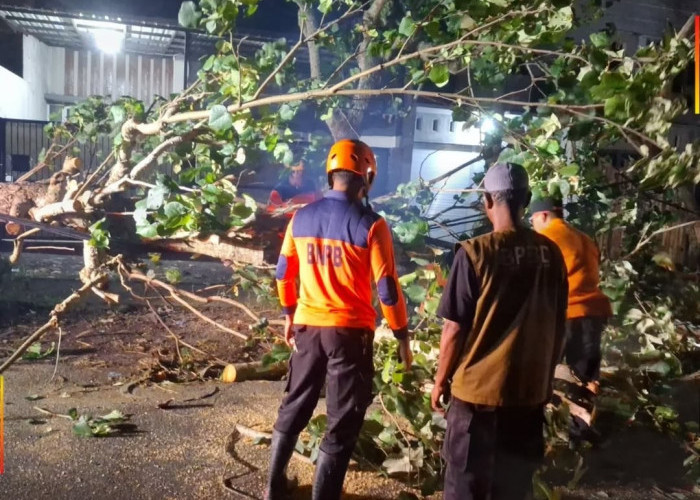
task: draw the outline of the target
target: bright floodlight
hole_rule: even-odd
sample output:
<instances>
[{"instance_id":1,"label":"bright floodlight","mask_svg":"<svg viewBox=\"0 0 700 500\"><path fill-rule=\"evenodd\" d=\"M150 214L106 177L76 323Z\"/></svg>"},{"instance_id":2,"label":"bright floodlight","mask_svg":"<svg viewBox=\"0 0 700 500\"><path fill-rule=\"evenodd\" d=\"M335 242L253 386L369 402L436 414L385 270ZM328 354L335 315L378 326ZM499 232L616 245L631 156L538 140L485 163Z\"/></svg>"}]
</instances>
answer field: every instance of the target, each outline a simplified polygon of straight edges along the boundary
<instances>
[{"instance_id":1,"label":"bright floodlight","mask_svg":"<svg viewBox=\"0 0 700 500\"><path fill-rule=\"evenodd\" d=\"M496 126L496 125L493 119L489 118L485 118L482 122L481 127L482 133L490 134L491 133L495 130Z\"/></svg>"},{"instance_id":2,"label":"bright floodlight","mask_svg":"<svg viewBox=\"0 0 700 500\"><path fill-rule=\"evenodd\" d=\"M108 29L94 29L92 32L96 47L101 51L108 54L115 54L121 51L124 40L124 33L119 31Z\"/></svg>"}]
</instances>

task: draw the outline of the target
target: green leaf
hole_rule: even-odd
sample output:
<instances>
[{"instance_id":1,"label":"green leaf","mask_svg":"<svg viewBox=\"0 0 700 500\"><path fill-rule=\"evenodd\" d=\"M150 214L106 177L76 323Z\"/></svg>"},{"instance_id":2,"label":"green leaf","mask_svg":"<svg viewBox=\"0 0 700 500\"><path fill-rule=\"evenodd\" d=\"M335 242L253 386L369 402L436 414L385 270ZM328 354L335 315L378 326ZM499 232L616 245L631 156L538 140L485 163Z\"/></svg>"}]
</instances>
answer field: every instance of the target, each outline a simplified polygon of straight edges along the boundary
<instances>
[{"instance_id":1,"label":"green leaf","mask_svg":"<svg viewBox=\"0 0 700 500\"><path fill-rule=\"evenodd\" d=\"M41 342L35 342L28 348L22 356L22 359L29 360L37 360L42 359L48 356L53 352L56 344L52 342L50 346L47 350L42 352L42 346Z\"/></svg>"},{"instance_id":2,"label":"green leaf","mask_svg":"<svg viewBox=\"0 0 700 500\"><path fill-rule=\"evenodd\" d=\"M604 113L607 118L614 120L623 120L627 117L626 108L626 101L624 96L620 95L615 96L605 100L604 109Z\"/></svg>"},{"instance_id":3,"label":"green leaf","mask_svg":"<svg viewBox=\"0 0 700 500\"><path fill-rule=\"evenodd\" d=\"M138 226L136 233L143 238L152 239L158 237L158 224L146 224L148 225Z\"/></svg>"},{"instance_id":4,"label":"green leaf","mask_svg":"<svg viewBox=\"0 0 700 500\"><path fill-rule=\"evenodd\" d=\"M408 287L405 290L406 295L412 303L418 304L422 303L425 299L427 292L426 288L417 284L413 284Z\"/></svg>"},{"instance_id":5,"label":"green leaf","mask_svg":"<svg viewBox=\"0 0 700 500\"><path fill-rule=\"evenodd\" d=\"M579 166L576 164L571 164L564 167L559 170L559 174L563 177L569 177L577 175L579 171Z\"/></svg>"},{"instance_id":6,"label":"green leaf","mask_svg":"<svg viewBox=\"0 0 700 500\"><path fill-rule=\"evenodd\" d=\"M205 26L208 33L213 34L215 33L217 28L217 24L216 20L210 20L206 22Z\"/></svg>"},{"instance_id":7,"label":"green leaf","mask_svg":"<svg viewBox=\"0 0 700 500\"><path fill-rule=\"evenodd\" d=\"M76 408L70 408L67 413L69 417L73 420L77 420L78 418L78 413Z\"/></svg>"},{"instance_id":8,"label":"green leaf","mask_svg":"<svg viewBox=\"0 0 700 500\"><path fill-rule=\"evenodd\" d=\"M407 37L411 36L415 30L416 24L409 13L402 19L398 29L399 33Z\"/></svg>"},{"instance_id":9,"label":"green leaf","mask_svg":"<svg viewBox=\"0 0 700 500\"><path fill-rule=\"evenodd\" d=\"M114 105L110 109L110 113L114 122L119 124L123 123L126 119L126 109L121 106Z\"/></svg>"},{"instance_id":10,"label":"green leaf","mask_svg":"<svg viewBox=\"0 0 700 500\"><path fill-rule=\"evenodd\" d=\"M322 13L327 14L331 9L333 1L331 0L320 0L318 8Z\"/></svg>"},{"instance_id":11,"label":"green leaf","mask_svg":"<svg viewBox=\"0 0 700 500\"><path fill-rule=\"evenodd\" d=\"M603 48L608 46L610 42L608 35L604 32L600 32L596 33L592 33L589 37L593 45L598 48Z\"/></svg>"},{"instance_id":12,"label":"green leaf","mask_svg":"<svg viewBox=\"0 0 700 500\"><path fill-rule=\"evenodd\" d=\"M233 125L233 122L230 114L224 105L215 105L210 109L209 122L209 127L218 132L223 132L231 129Z\"/></svg>"},{"instance_id":13,"label":"green leaf","mask_svg":"<svg viewBox=\"0 0 700 500\"><path fill-rule=\"evenodd\" d=\"M556 155L560 150L560 144L555 140L548 140L545 149L548 153L552 155Z\"/></svg>"},{"instance_id":14,"label":"green leaf","mask_svg":"<svg viewBox=\"0 0 700 500\"><path fill-rule=\"evenodd\" d=\"M172 284L176 284L180 282L182 278L182 275L179 269L175 268L171 268L167 270L166 271L165 275L167 281Z\"/></svg>"},{"instance_id":15,"label":"green leaf","mask_svg":"<svg viewBox=\"0 0 700 500\"><path fill-rule=\"evenodd\" d=\"M559 191L561 195L562 198L567 198L570 192L570 184L565 180L560 180L559 183Z\"/></svg>"},{"instance_id":16,"label":"green leaf","mask_svg":"<svg viewBox=\"0 0 700 500\"><path fill-rule=\"evenodd\" d=\"M270 443L271 441L269 437L265 436L258 436L253 440L252 444L255 445L266 445Z\"/></svg>"},{"instance_id":17,"label":"green leaf","mask_svg":"<svg viewBox=\"0 0 700 500\"><path fill-rule=\"evenodd\" d=\"M145 206L140 206L135 209L133 213L133 217L137 225L137 226L147 224L148 222L148 211Z\"/></svg>"},{"instance_id":18,"label":"green leaf","mask_svg":"<svg viewBox=\"0 0 700 500\"><path fill-rule=\"evenodd\" d=\"M117 410L113 410L113 411L106 415L100 417L100 420L107 421L121 421L125 419L125 415L121 412Z\"/></svg>"},{"instance_id":19,"label":"green leaf","mask_svg":"<svg viewBox=\"0 0 700 500\"><path fill-rule=\"evenodd\" d=\"M417 273L413 272L399 277L399 284L402 286L406 286L416 281L417 277Z\"/></svg>"},{"instance_id":20,"label":"green leaf","mask_svg":"<svg viewBox=\"0 0 700 500\"><path fill-rule=\"evenodd\" d=\"M155 187L151 188L148 193L146 200L146 208L150 210L158 210L163 204L165 200L170 194L170 190L165 185L158 183Z\"/></svg>"},{"instance_id":21,"label":"green leaf","mask_svg":"<svg viewBox=\"0 0 700 500\"><path fill-rule=\"evenodd\" d=\"M85 415L81 415L78 419L73 425L72 428L73 433L81 437L93 437L93 432L92 428L89 424L87 417Z\"/></svg>"},{"instance_id":22,"label":"green leaf","mask_svg":"<svg viewBox=\"0 0 700 500\"><path fill-rule=\"evenodd\" d=\"M283 104L280 108L279 113L280 119L284 121L289 121L293 119L295 115L296 112L294 108L293 108L287 104Z\"/></svg>"},{"instance_id":23,"label":"green leaf","mask_svg":"<svg viewBox=\"0 0 700 500\"><path fill-rule=\"evenodd\" d=\"M165 215L169 218L178 217L186 213L187 213L188 209L184 205L179 202L175 201L170 202L166 203L163 210Z\"/></svg>"},{"instance_id":24,"label":"green leaf","mask_svg":"<svg viewBox=\"0 0 700 500\"><path fill-rule=\"evenodd\" d=\"M88 244L96 248L105 249L109 247L110 241L110 233L103 227L106 220L103 218L90 226L89 231L91 235L91 239L89 240Z\"/></svg>"},{"instance_id":25,"label":"green leaf","mask_svg":"<svg viewBox=\"0 0 700 500\"><path fill-rule=\"evenodd\" d=\"M601 76L600 83L590 89L591 96L595 99L606 99L612 97L618 97L623 99L622 93L627 89L629 83L624 76L618 73L606 73Z\"/></svg>"},{"instance_id":26,"label":"green leaf","mask_svg":"<svg viewBox=\"0 0 700 500\"><path fill-rule=\"evenodd\" d=\"M196 28L201 15L197 10L194 1L186 1L181 4L178 15L178 21L180 25L186 28Z\"/></svg>"},{"instance_id":27,"label":"green leaf","mask_svg":"<svg viewBox=\"0 0 700 500\"><path fill-rule=\"evenodd\" d=\"M444 87L448 83L449 79L449 71L446 65L441 64L437 64L432 67L428 76L431 81L438 87Z\"/></svg>"}]
</instances>

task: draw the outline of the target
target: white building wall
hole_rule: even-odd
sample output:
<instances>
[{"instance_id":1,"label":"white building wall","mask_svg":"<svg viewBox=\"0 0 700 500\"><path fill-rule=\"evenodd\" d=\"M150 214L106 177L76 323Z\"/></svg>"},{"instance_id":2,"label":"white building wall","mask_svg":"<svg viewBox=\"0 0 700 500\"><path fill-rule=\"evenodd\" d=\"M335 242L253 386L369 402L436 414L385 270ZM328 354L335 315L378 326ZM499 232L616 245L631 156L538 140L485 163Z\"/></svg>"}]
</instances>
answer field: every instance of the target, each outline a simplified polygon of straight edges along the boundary
<instances>
[{"instance_id":1,"label":"white building wall","mask_svg":"<svg viewBox=\"0 0 700 500\"><path fill-rule=\"evenodd\" d=\"M435 199L426 213L427 217L437 216L437 220L443 225L479 213L466 207L479 200L477 194L459 191L471 189L475 187L473 179L474 175L483 172L484 162L480 161L460 170L434 186ZM415 148L413 152L412 171L412 179L417 180L420 176L427 181L435 178L477 157L479 153L462 151L423 149ZM450 234L445 228L437 226L431 229L430 236L434 238L450 239ZM458 235L471 229L472 224L465 222L448 228L453 232ZM461 196L464 201L456 204L455 196Z\"/></svg>"},{"instance_id":2,"label":"white building wall","mask_svg":"<svg viewBox=\"0 0 700 500\"><path fill-rule=\"evenodd\" d=\"M44 75L46 83L46 93L54 95L61 95L64 93L65 85L65 55L66 49L61 47L52 47L44 46L48 56L47 64L46 66L47 70Z\"/></svg>"},{"instance_id":3,"label":"white building wall","mask_svg":"<svg viewBox=\"0 0 700 500\"><path fill-rule=\"evenodd\" d=\"M48 116L48 107L44 98L47 88L47 68L51 61L51 51L42 43L30 36L23 36L23 69L24 77L22 78L1 67L0 70L0 117L14 119L37 120L46 120Z\"/></svg>"},{"instance_id":4,"label":"white building wall","mask_svg":"<svg viewBox=\"0 0 700 500\"><path fill-rule=\"evenodd\" d=\"M465 123L452 121L452 109L418 106L416 113L416 119L414 135L414 146L411 165L411 180L421 180L429 182L477 157L483 135L479 127L465 127ZM466 207L478 199L477 194L460 192L476 187L473 180L474 175L483 172L484 162L480 161L456 172L433 186L436 196L426 214L427 217L437 216L436 220L444 225L456 220L478 214L478 212ZM430 237L448 240L453 240L448 230L433 223L430 233ZM449 226L449 230L458 235L470 230L473 224L464 222L454 226ZM455 196L464 198L462 203L456 203Z\"/></svg>"},{"instance_id":5,"label":"white building wall","mask_svg":"<svg viewBox=\"0 0 700 500\"><path fill-rule=\"evenodd\" d=\"M47 76L50 63L50 56L48 47L35 38L30 36L25 35L23 38L23 78L29 89L29 100L27 104L28 116L23 118L37 120L44 120L48 119L48 107L45 100L45 95L48 87L47 82Z\"/></svg>"},{"instance_id":6,"label":"white building wall","mask_svg":"<svg viewBox=\"0 0 700 500\"><path fill-rule=\"evenodd\" d=\"M184 90L183 83L184 85L185 66L184 55L178 55L173 57L173 92L180 92Z\"/></svg>"},{"instance_id":7,"label":"white building wall","mask_svg":"<svg viewBox=\"0 0 700 500\"><path fill-rule=\"evenodd\" d=\"M32 96L29 85L20 77L0 66L0 87L2 90L0 93L0 117L14 119L33 119L31 107Z\"/></svg>"}]
</instances>

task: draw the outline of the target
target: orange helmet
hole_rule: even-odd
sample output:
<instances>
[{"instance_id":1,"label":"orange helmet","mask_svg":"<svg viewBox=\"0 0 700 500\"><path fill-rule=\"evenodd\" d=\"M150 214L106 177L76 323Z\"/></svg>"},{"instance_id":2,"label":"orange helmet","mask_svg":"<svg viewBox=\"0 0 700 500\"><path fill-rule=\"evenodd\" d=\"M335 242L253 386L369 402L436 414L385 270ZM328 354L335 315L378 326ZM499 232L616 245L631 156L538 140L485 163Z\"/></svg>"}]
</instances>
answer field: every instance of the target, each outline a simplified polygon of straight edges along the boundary
<instances>
[{"instance_id":1,"label":"orange helmet","mask_svg":"<svg viewBox=\"0 0 700 500\"><path fill-rule=\"evenodd\" d=\"M331 183L331 174L336 171L343 170L354 172L362 177L369 189L376 175L377 169L375 156L371 148L363 142L358 140L342 139L334 144L330 150L327 160L326 169L329 180L329 186Z\"/></svg>"}]
</instances>

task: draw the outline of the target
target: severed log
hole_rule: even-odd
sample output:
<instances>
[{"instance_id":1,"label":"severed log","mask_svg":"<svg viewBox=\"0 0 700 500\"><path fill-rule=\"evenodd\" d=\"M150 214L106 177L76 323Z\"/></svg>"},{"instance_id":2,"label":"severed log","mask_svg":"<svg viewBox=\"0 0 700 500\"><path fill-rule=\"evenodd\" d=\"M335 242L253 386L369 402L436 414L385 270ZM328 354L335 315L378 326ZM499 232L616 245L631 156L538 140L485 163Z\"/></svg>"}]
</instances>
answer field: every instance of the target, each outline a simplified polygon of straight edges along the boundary
<instances>
[{"instance_id":1,"label":"severed log","mask_svg":"<svg viewBox=\"0 0 700 500\"><path fill-rule=\"evenodd\" d=\"M212 235L204 239L179 239L145 240L144 244L150 251L167 252L177 252L204 255L218 259L240 262L256 266L261 266L272 260L276 259L273 248L255 247L250 244L246 245L239 242L214 235Z\"/></svg>"},{"instance_id":2,"label":"severed log","mask_svg":"<svg viewBox=\"0 0 700 500\"><path fill-rule=\"evenodd\" d=\"M76 214L82 211L83 207L81 202L76 200L71 200L67 200L49 204L39 208L33 208L28 211L31 218L38 222L41 222L53 217L64 214Z\"/></svg>"},{"instance_id":3,"label":"severed log","mask_svg":"<svg viewBox=\"0 0 700 500\"><path fill-rule=\"evenodd\" d=\"M253 380L279 380L288 372L288 367L286 362L273 363L266 366L260 361L253 362L229 364L225 368L222 374L222 381L229 383Z\"/></svg>"}]
</instances>

